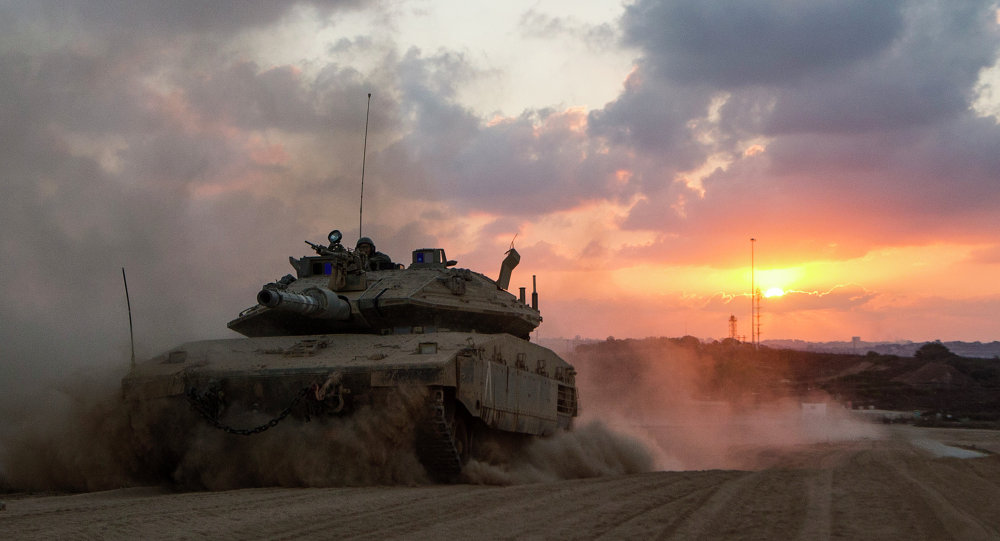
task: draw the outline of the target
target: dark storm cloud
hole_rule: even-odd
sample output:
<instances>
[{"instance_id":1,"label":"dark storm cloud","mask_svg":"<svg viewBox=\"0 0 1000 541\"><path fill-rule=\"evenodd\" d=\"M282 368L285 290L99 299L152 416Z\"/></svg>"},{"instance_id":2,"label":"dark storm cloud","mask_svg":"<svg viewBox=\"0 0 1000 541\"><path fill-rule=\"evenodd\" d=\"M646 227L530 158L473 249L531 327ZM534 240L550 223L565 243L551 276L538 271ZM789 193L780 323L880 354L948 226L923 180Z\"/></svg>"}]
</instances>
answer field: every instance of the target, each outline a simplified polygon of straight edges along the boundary
<instances>
[{"instance_id":1,"label":"dark storm cloud","mask_svg":"<svg viewBox=\"0 0 1000 541\"><path fill-rule=\"evenodd\" d=\"M152 35L173 35L179 33L231 33L250 28L271 24L285 15L298 4L316 7L326 14L338 9L355 7L363 3L356 0L312 0L297 2L247 2L239 0L219 0L208 2L197 0L178 0L165 2L154 0L87 0L69 3L39 0L25 3L17 8L21 13L51 22L66 23L85 26L98 31L122 31L145 39Z\"/></svg>"},{"instance_id":2,"label":"dark storm cloud","mask_svg":"<svg viewBox=\"0 0 1000 541\"><path fill-rule=\"evenodd\" d=\"M641 72L631 76L619 98L602 109L590 113L589 120L590 133L593 137L605 139L614 144L639 150L646 154L655 155L657 162L667 163L676 170L683 170L695 166L703 160L708 149L702 144L690 137L688 123L692 118L704 112L711 100L711 95L702 89L675 87L666 88L649 79Z\"/></svg>"},{"instance_id":3,"label":"dark storm cloud","mask_svg":"<svg viewBox=\"0 0 1000 541\"><path fill-rule=\"evenodd\" d=\"M234 63L208 73L199 73L184 82L186 96L195 112L206 118L212 118L246 129L277 129L295 132L321 132L347 125L357 125L364 112L357 104L343 99L345 95L364 96L369 88L361 74L353 68L328 65L315 78L304 76L299 69L287 65L268 68L263 68L254 62L244 61Z\"/></svg>"},{"instance_id":4,"label":"dark storm cloud","mask_svg":"<svg viewBox=\"0 0 1000 541\"><path fill-rule=\"evenodd\" d=\"M980 70L994 63L998 47L996 23L988 5L969 2L960 4L940 3L904 4L900 18L905 24L888 47L836 69L817 71L797 84L783 87L776 94L776 106L766 133L779 134L790 132L836 132L857 133L867 131L887 132L945 121L967 114L972 95ZM876 3L872 6L889 6L891 3Z\"/></svg>"},{"instance_id":5,"label":"dark storm cloud","mask_svg":"<svg viewBox=\"0 0 1000 541\"><path fill-rule=\"evenodd\" d=\"M981 241L993 234L973 223L996 223L990 211L1000 200L995 179L1000 168L1000 129L992 118L978 118L970 108L980 71L994 64L1000 45L994 4L982 2L957 5L932 2L812 2L808 3L642 2L629 7L624 18L625 42L640 47L643 56L619 99L592 115L592 133L664 158L679 174L715 155L727 162L703 180L704 197L674 182L675 174L637 172L649 197L635 206L624 227L662 231L662 239L642 250L646 257L687 261L712 255L704 250L678 250L683 244L704 245L740 226L783 247L781 260L858 256L875 246L953 240ZM712 98L721 103L713 119L708 113ZM754 139L762 141L759 150L746 152Z\"/></svg>"},{"instance_id":6,"label":"dark storm cloud","mask_svg":"<svg viewBox=\"0 0 1000 541\"><path fill-rule=\"evenodd\" d=\"M780 139L770 146L771 162L770 174L783 179L799 179L802 189L844 204L853 201L863 206L867 200L878 202L888 211L899 211L899 219L946 218L962 219L962 214L987 210L998 198L995 181L1000 162L996 148L1000 148L1000 130L992 119L975 118L964 112L960 117L922 128L897 131L865 132L850 136L807 134ZM781 188L796 189L786 185Z\"/></svg>"},{"instance_id":7,"label":"dark storm cloud","mask_svg":"<svg viewBox=\"0 0 1000 541\"><path fill-rule=\"evenodd\" d=\"M320 118L314 106L315 98L303 85L303 81L296 70L289 66L281 66L265 70L252 62L239 62L192 81L187 94L194 108L201 114L217 116L245 128L273 128L303 130L316 125Z\"/></svg>"},{"instance_id":8,"label":"dark storm cloud","mask_svg":"<svg viewBox=\"0 0 1000 541\"><path fill-rule=\"evenodd\" d=\"M758 84L781 84L815 72L826 72L876 53L890 44L901 27L900 3L827 0L793 3L778 0L744 3L712 1L698 2L649 0L636 2L628 8L623 21L628 44L641 47L644 52L643 65L651 71L677 83L732 88Z\"/></svg>"}]
</instances>

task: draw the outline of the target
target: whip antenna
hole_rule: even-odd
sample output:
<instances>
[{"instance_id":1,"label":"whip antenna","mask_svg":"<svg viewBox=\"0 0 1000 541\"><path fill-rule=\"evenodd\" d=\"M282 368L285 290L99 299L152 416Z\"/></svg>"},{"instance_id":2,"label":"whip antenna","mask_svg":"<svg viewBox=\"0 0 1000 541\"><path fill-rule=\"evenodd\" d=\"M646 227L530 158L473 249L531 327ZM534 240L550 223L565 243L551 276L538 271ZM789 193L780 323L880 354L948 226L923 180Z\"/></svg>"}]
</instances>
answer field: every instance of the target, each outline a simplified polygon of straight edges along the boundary
<instances>
[{"instance_id":1,"label":"whip antenna","mask_svg":"<svg viewBox=\"0 0 1000 541\"><path fill-rule=\"evenodd\" d=\"M124 267L122 267L122 274L126 297L128 312L130 331L131 355L130 368L134 369L135 365L135 357L134 342L133 327L130 303L127 285L127 281Z\"/></svg>"},{"instance_id":2,"label":"whip antenna","mask_svg":"<svg viewBox=\"0 0 1000 541\"><path fill-rule=\"evenodd\" d=\"M362 235L363 211L363 202L364 184L365 168L367 141L368 129L370 106L370 102L372 94L368 92L368 102L366 112L366 117L364 141L362 170L361 179L361 191L359 215L359 239Z\"/></svg>"}]
</instances>

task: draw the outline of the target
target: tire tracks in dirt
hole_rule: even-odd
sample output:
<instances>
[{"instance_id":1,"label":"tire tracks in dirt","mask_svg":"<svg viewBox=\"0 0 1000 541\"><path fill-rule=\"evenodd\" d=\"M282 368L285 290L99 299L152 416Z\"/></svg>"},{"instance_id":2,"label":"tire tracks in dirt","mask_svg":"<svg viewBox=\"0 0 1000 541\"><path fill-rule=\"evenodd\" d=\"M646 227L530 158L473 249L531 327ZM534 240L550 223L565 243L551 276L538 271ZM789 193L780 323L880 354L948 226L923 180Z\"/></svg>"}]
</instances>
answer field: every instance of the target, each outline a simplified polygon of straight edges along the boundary
<instances>
[{"instance_id":1,"label":"tire tracks in dirt","mask_svg":"<svg viewBox=\"0 0 1000 541\"><path fill-rule=\"evenodd\" d=\"M961 540L993 540L1000 539L1000 530L997 526L997 519L1000 515L1000 503L994 498L981 499L975 495L984 493L973 485L986 483L974 476L964 475L965 468L953 468L955 459L935 459L933 468L926 467L926 461L903 460L899 461L889 461L887 465L899 478L904 489L913 493L924 500L952 539ZM991 515L993 524L987 522ZM980 520L977 516L983 516L985 520Z\"/></svg>"},{"instance_id":2,"label":"tire tracks in dirt","mask_svg":"<svg viewBox=\"0 0 1000 541\"><path fill-rule=\"evenodd\" d=\"M905 437L846 445L790 449L785 467L777 459L769 469L754 471L716 470L648 473L508 486L444 485L313 488L272 488L180 493L154 487L124 489L76 495L5 495L7 510L0 512L0 539L100 538L104 539L167 538L206 539L373 538L608 539L632 538L667 539L818 539L926 539L1000 539L1000 456L969 459L933 458L909 445Z\"/></svg>"},{"instance_id":3,"label":"tire tracks in dirt","mask_svg":"<svg viewBox=\"0 0 1000 541\"><path fill-rule=\"evenodd\" d=\"M908 538L913 539L998 539L997 522L1000 518L1000 509L997 505L997 491L975 473L963 474L946 484L934 481L950 467L945 461L920 457L910 450L890 452L884 448L854 455L847 466L834 470L835 535L842 535L854 539ZM974 489L962 488L977 485Z\"/></svg>"}]
</instances>

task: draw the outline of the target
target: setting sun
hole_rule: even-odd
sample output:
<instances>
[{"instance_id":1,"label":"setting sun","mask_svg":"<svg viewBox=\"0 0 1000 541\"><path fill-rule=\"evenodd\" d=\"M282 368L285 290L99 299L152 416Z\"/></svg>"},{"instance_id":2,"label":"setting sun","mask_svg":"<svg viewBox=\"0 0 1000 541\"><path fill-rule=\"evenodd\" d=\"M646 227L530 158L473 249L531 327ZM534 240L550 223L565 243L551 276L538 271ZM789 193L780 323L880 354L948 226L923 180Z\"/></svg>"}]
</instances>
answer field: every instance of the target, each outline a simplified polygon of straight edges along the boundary
<instances>
[{"instance_id":1,"label":"setting sun","mask_svg":"<svg viewBox=\"0 0 1000 541\"><path fill-rule=\"evenodd\" d=\"M771 298L769 297L783 296L786 292L780 288L774 287L769 289L764 292L764 297Z\"/></svg>"}]
</instances>

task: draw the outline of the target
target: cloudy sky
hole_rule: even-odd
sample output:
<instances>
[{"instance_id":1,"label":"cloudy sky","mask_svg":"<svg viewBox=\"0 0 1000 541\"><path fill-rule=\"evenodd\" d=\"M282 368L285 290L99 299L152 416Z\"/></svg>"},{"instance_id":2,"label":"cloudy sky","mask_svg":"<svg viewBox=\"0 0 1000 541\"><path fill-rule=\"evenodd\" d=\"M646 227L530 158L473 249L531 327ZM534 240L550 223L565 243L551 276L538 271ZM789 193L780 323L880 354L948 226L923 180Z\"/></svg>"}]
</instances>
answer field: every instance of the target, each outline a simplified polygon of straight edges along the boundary
<instances>
[{"instance_id":1,"label":"cloudy sky","mask_svg":"<svg viewBox=\"0 0 1000 541\"><path fill-rule=\"evenodd\" d=\"M41 365L60 371L66 363L117 362L128 357L128 322L120 269L128 273L139 356L150 355L185 340L234 336L224 324L253 301L258 287L291 271L286 257L307 255L304 239L319 242L334 227L357 239L367 93L372 92L362 230L396 261L408 261L411 248L440 245L461 265L494 276L511 241L523 255L511 286L528 285L537 274L544 322L538 332L547 337L727 336L730 314L749 335L752 236L756 286L778 294L762 299L761 337L818 340L1000 340L1000 16L996 2L730 1L541 2L353 1L276 2L121 0L58 2L0 2L0 271L3 293L0 353L7 375Z\"/></svg>"}]
</instances>

